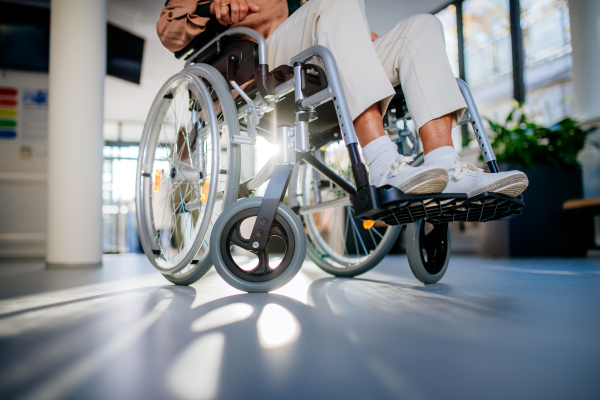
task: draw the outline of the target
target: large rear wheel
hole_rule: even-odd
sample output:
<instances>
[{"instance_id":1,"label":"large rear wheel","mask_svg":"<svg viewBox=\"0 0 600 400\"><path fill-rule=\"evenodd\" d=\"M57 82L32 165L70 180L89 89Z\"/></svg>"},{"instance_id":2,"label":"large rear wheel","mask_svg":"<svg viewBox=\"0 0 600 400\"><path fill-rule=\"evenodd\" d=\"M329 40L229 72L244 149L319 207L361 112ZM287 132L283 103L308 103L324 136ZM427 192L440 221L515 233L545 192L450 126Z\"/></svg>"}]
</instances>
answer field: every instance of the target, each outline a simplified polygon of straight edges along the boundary
<instances>
[{"instance_id":1,"label":"large rear wheel","mask_svg":"<svg viewBox=\"0 0 600 400\"><path fill-rule=\"evenodd\" d=\"M310 259L323 270L335 276L351 277L365 273L377 265L389 252L395 243L401 231L401 226L390 226L361 220L355 217L348 193L343 190L308 164L303 163L297 166L298 184L290 186L290 204L300 207L300 213L308 236L307 253ZM343 141L329 143L316 152L315 156L341 176L352 182L351 166L347 150Z\"/></svg>"},{"instance_id":2,"label":"large rear wheel","mask_svg":"<svg viewBox=\"0 0 600 400\"><path fill-rule=\"evenodd\" d=\"M223 209L237 199L240 164L239 146L230 143L230 136L239 134L237 112L230 92L224 79L214 68L207 65L198 64L188 68L172 77L161 89L154 102L145 125L140 147L137 175L137 205L138 227L143 248L151 263L172 283L184 285L191 284L206 274L212 265L209 254L209 238L212 227Z\"/></svg>"}]
</instances>

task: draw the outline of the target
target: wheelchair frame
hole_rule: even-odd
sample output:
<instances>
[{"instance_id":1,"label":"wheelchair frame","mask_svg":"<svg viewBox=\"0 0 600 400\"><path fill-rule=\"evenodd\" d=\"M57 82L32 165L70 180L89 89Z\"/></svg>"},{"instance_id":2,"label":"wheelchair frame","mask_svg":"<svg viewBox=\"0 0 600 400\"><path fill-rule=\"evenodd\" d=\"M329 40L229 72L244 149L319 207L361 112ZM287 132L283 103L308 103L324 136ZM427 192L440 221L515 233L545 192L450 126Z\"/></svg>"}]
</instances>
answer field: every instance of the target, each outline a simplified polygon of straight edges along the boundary
<instances>
[{"instance_id":1,"label":"wheelchair frame","mask_svg":"<svg viewBox=\"0 0 600 400\"><path fill-rule=\"evenodd\" d=\"M357 216L364 219L372 218L385 220L388 224L399 224L416 221L417 215L428 219L448 222L448 218L438 218L450 208L441 206L441 200L454 199L463 200L454 206L456 210L468 198L463 194L407 195L393 188L378 188L370 186L367 171L359 153L358 142L339 76L336 62L331 52L323 46L312 46L290 60L294 73L292 79L276 86L270 78L267 60L266 40L259 33L247 28L233 28L217 36L202 48L189 56L185 67L191 66L196 58L224 37L238 35L249 36L257 42L258 56L258 67L254 76L259 92L253 101L234 80L237 57L231 56L228 62L227 80L246 102L245 106L238 109L240 119L245 118L248 124L249 136L231 137L232 144L255 144L256 127L262 115L273 110L275 102L295 91L295 126L278 126L277 138L282 150L276 162L270 162L251 180L243 184L247 192L257 188L270 178L261 208L250 238L252 250L259 251L264 250L268 237L262 233L269 231L279 203L284 199L294 164L300 161L304 161L346 191ZM316 107L333 100L342 137L349 155L354 181L354 186L310 154L308 123L317 117ZM471 122L483 157L490 171L495 173L500 171L488 137L468 85L461 79L456 80L468 106L460 125ZM495 210L491 215L484 206L478 207L478 221L504 218L519 213L524 206L521 198L515 200L503 195L487 193L476 197L474 203L484 198L493 199ZM325 83L321 89L307 98L302 91L306 86L306 65L317 57L322 61L326 78L320 81ZM402 209L401 202L423 200L418 206L425 213L411 212L411 207L404 207L410 219L404 221L392 211L393 218L385 218L391 202L398 209ZM335 205L331 203L323 203L318 205L301 207L295 211L301 215ZM437 199L440 213L430 215L424 200ZM471 220L468 211L466 216L458 219L453 215L452 220Z\"/></svg>"},{"instance_id":2,"label":"wheelchair frame","mask_svg":"<svg viewBox=\"0 0 600 400\"><path fill-rule=\"evenodd\" d=\"M269 180L264 197L240 200L227 206L214 224L209 246L212 262L221 276L237 289L248 291L271 291L288 282L297 272L307 254L325 271L337 276L354 276L370 270L385 256L400 232L398 225L409 224L410 238L407 248L409 264L418 280L425 283L435 283L443 277L449 261L450 237L447 223L454 221L485 221L509 218L520 213L524 206L522 195L514 198L495 193L483 193L471 198L464 194L447 193L408 195L393 187L377 187L370 185L366 167L362 160L357 137L334 57L323 45L310 47L290 60L291 66L283 65L269 71L266 40L259 33L247 28L234 28L221 33L196 52L192 45L178 53L187 56L185 68L177 76L195 76L194 71L204 71L195 78L201 87L206 80L218 85L221 94L216 97L228 103L229 129L217 130L227 135L228 149L239 151L239 145L255 145L261 119L287 97L294 114L293 125L277 126L276 140L280 147L279 154L271 158L252 179L240 184L227 201L251 196L254 191ZM305 229L309 229L312 213L345 207L348 218L362 218L365 231L374 226L373 220L381 221L388 225L385 238L363 259L354 264L336 259L338 264L325 264L307 243ZM269 279L268 263L261 261L254 271L244 272L228 265L233 261L229 242L256 255L262 260L268 256L267 248L271 236L286 235L291 251L284 268L278 270ZM299 204L294 200L292 209L282 204L296 165L302 162L313 169L314 179L320 182L320 174L330 180L331 187L343 193L333 200L322 200L320 184L302 194L304 200ZM472 124L481 153L490 171L499 172L494 153L469 88L463 80L456 81L467 104L467 110L459 124ZM353 182L346 180L323 162L315 149L339 140L340 133L348 155ZM400 99L401 118L405 121L404 130L395 129L397 116L389 110L383 120L389 136L397 136L402 142L402 151L408 146L412 155L416 154L418 138L405 124L409 114L402 94L400 90L394 100ZM325 127L310 137L309 123L318 119L317 107L330 102L333 107L321 108L326 116L334 111L337 117L323 120ZM203 276L211 266L204 259L202 265L181 279L164 275L174 283L189 284ZM181 170L177 165L173 179L194 180L194 170ZM253 98L239 86L253 76L256 87ZM221 39L239 35L252 38L256 43L238 40L231 47ZM229 91L232 87L241 96L234 103ZM144 247L148 256L160 254L160 250ZM332 249L324 248L323 257L336 257ZM424 221L434 224L433 230L426 234ZM141 168L138 159L138 173L147 178L151 175ZM410 165L418 165L424 161L420 154ZM242 223L246 221L243 239L238 238ZM186 263L181 263L171 269L179 272ZM144 221L142 211L138 207L138 221ZM307 198L313 189L315 205ZM209 101L216 101L215 96L202 94ZM211 134L220 136L215 127L210 126ZM239 183L239 165L233 175ZM252 48L255 58L245 53ZM159 94L158 101L169 97ZM240 126L245 128L246 135L239 131ZM217 186L211 184L211 191L217 191ZM215 119L212 109L211 122ZM294 92L293 102L289 95ZM227 252L229 259L222 258Z\"/></svg>"}]
</instances>

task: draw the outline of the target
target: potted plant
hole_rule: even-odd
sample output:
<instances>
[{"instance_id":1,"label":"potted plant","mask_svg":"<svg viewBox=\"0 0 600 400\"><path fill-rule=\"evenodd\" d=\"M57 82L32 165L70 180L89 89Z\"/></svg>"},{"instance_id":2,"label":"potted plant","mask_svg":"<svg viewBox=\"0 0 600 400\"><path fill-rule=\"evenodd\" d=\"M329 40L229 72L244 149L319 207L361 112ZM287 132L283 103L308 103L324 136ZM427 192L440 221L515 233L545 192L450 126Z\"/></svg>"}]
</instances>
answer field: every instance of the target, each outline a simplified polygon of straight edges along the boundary
<instances>
[{"instance_id":1,"label":"potted plant","mask_svg":"<svg viewBox=\"0 0 600 400\"><path fill-rule=\"evenodd\" d=\"M529 179L529 188L523 193L526 205L523 215L508 220L508 256L584 256L593 238L592 220L583 219L575 212L566 212L561 208L565 200L583 197L581 170L577 160L577 154L582 149L587 134L593 129L583 130L575 119L568 117L549 127L536 123L521 105L517 105L502 124L488 119L491 130L492 147L502 170L517 169L526 173Z\"/></svg>"}]
</instances>

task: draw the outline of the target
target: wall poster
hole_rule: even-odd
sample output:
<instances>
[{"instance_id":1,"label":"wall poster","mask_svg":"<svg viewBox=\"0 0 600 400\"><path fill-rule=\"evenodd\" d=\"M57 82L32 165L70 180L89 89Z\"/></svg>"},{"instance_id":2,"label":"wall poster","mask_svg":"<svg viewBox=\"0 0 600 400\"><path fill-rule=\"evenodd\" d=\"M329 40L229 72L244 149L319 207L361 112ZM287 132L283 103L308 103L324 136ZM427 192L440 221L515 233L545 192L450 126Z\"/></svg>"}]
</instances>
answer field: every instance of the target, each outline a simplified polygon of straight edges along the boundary
<instances>
[{"instance_id":1,"label":"wall poster","mask_svg":"<svg viewBox=\"0 0 600 400\"><path fill-rule=\"evenodd\" d=\"M11 140L17 139L30 140L39 140L46 141L48 136L48 90L32 88L0 87L0 139Z\"/></svg>"}]
</instances>

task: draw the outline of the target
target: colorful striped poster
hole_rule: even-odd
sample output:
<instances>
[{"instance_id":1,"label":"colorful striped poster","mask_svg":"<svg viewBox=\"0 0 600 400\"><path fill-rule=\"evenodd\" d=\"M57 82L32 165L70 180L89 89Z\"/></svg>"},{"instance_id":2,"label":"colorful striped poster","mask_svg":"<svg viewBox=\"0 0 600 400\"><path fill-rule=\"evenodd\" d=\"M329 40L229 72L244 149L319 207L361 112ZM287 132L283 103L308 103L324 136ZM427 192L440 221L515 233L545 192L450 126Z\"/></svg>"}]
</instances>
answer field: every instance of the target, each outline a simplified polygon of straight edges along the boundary
<instances>
[{"instance_id":1,"label":"colorful striped poster","mask_svg":"<svg viewBox=\"0 0 600 400\"><path fill-rule=\"evenodd\" d=\"M19 89L12 87L0 87L0 139L14 139L17 137L18 113L17 109L18 105L18 101Z\"/></svg>"}]
</instances>

